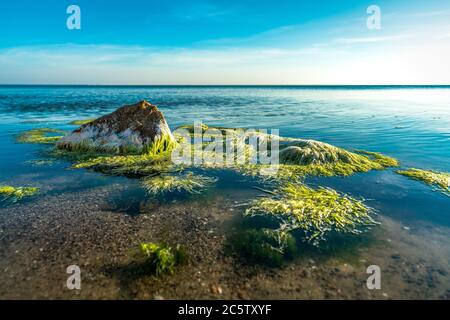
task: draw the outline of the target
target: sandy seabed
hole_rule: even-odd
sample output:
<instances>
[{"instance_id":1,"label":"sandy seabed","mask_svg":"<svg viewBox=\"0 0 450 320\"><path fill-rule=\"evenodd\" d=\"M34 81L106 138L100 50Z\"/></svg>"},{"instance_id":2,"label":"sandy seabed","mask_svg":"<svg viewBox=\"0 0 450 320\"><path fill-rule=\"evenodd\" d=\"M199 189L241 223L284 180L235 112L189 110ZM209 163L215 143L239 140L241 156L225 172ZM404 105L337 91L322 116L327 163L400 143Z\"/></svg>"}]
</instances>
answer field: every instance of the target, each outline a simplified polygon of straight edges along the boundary
<instances>
[{"instance_id":1,"label":"sandy seabed","mask_svg":"<svg viewBox=\"0 0 450 320\"><path fill-rule=\"evenodd\" d=\"M254 195L256 191L225 190L209 198L166 201L146 201L131 203L128 207L125 201L118 204L111 195L126 192L127 186L113 184L75 192L63 192L56 195L44 195L32 201L10 205L0 209L0 298L7 299L243 299L450 299L450 246L447 228L426 225L405 227L392 219L378 216L381 225L368 235L371 239L339 252L318 253L310 250L303 252L301 246L299 256L279 269L249 264L229 250L229 237L233 232L243 209L234 205ZM158 278L151 275L137 261L139 243L151 241L183 245L188 254L188 262L177 268L175 274ZM382 290L369 290L366 286L366 267L373 264L379 265L382 272ZM66 268L70 265L80 265L82 279L81 290L69 290L66 286L67 275Z\"/></svg>"}]
</instances>

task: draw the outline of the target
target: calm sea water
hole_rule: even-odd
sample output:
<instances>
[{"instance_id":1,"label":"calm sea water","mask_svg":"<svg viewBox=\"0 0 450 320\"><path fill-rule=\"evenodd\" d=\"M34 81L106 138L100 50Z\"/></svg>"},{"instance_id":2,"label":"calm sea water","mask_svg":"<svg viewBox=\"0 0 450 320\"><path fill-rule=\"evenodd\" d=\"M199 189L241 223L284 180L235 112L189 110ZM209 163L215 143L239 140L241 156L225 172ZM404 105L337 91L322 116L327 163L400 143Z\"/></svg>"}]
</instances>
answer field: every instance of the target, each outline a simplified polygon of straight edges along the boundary
<instances>
[{"instance_id":1,"label":"calm sea water","mask_svg":"<svg viewBox=\"0 0 450 320\"><path fill-rule=\"evenodd\" d=\"M14 135L24 130L40 127L54 127L72 131L76 127L67 124L72 120L96 117L112 111L121 105L133 103L145 99L158 106L164 113L171 128L198 120L211 125L280 129L280 135L320 140L342 147L379 151L399 159L404 167L414 167L450 171L450 87L95 87L75 87L71 86L49 87L0 86L0 182L22 184L42 183L53 177L53 188L46 185L52 193L71 188L82 188L110 182L113 178L79 170L67 170L67 164L62 163L49 167L37 167L30 164L29 160L38 158L43 146L19 144L14 143ZM331 186L345 192L371 199L371 205L377 208L380 213L399 220L404 224L427 223L450 227L450 199L420 183L395 174L391 170L355 175L351 177L310 179L310 183ZM72 177L77 183L68 185L62 177Z\"/></svg>"}]
</instances>

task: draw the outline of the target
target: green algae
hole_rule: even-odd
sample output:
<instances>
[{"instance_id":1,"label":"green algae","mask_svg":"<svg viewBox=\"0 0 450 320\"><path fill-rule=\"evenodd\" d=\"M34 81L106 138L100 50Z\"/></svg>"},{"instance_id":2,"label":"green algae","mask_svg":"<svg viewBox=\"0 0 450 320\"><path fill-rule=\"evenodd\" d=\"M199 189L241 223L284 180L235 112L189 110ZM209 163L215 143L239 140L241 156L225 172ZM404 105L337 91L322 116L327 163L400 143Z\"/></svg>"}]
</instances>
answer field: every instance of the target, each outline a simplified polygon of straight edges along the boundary
<instances>
[{"instance_id":1,"label":"green algae","mask_svg":"<svg viewBox=\"0 0 450 320\"><path fill-rule=\"evenodd\" d=\"M212 139L208 142L203 142L199 149L193 144L195 125L185 125L177 128L186 130L189 134L188 139L174 131L175 140L169 136L162 136L141 150L124 147L119 151L106 148L94 148L87 142L70 146L70 150L62 146L57 146L61 149L68 152L55 152L54 156L65 156L75 162L72 168L85 168L110 174L135 176L139 177L196 166L212 169L230 169L245 175L257 176L264 179L271 179L279 182L302 179L306 176L347 176L359 172L366 172L372 170L382 170L388 167L399 165L397 160L375 152L361 151L352 152L318 141L291 138L286 138L256 130L243 136L243 129L235 128L213 127L205 125L199 126L202 135ZM258 137L270 146L275 139L280 147L280 162L277 166L250 162L255 156L256 151L248 142L251 137ZM31 139L20 139L24 142L29 141L39 141L49 143L57 141L60 137L47 137L43 134L47 130L54 132L60 131L52 129L35 129L29 132ZM211 141L224 133L228 137L218 142L219 148L224 147L221 151L225 150L225 141L231 141L236 152L230 155L224 152L218 153L211 146ZM190 152L187 164L175 165L172 160L172 151L177 151L184 148ZM201 159L200 163L193 163L194 152L197 159Z\"/></svg>"},{"instance_id":2,"label":"green algae","mask_svg":"<svg viewBox=\"0 0 450 320\"><path fill-rule=\"evenodd\" d=\"M26 161L25 163L29 164L36 167L40 167L49 166L53 165L56 161L56 159L52 158L54 159L37 159Z\"/></svg>"},{"instance_id":3,"label":"green algae","mask_svg":"<svg viewBox=\"0 0 450 320\"><path fill-rule=\"evenodd\" d=\"M175 131L179 129L184 129L188 131L189 133L194 134L195 129L195 125L193 124L187 124L179 126L175 129ZM209 127L206 124L202 124L198 126L199 129L200 127L203 134Z\"/></svg>"},{"instance_id":4,"label":"green algae","mask_svg":"<svg viewBox=\"0 0 450 320\"><path fill-rule=\"evenodd\" d=\"M31 196L36 194L39 190L39 188L35 187L15 187L7 185L4 185L0 186L0 197L2 197L2 201L7 201L16 202L22 200L23 198Z\"/></svg>"},{"instance_id":5,"label":"green algae","mask_svg":"<svg viewBox=\"0 0 450 320\"><path fill-rule=\"evenodd\" d=\"M376 152L362 151L352 152L326 143L309 140L293 140L292 142L288 142L286 146L280 145L280 164L282 165L280 175L286 177L292 175L297 177L309 175L312 176L335 176L333 175L347 176L359 172L367 172L371 170L380 170L394 166L398 166L398 161L394 159Z\"/></svg>"},{"instance_id":6,"label":"green algae","mask_svg":"<svg viewBox=\"0 0 450 320\"><path fill-rule=\"evenodd\" d=\"M355 152L362 154L364 154L370 157L372 161L378 163L385 168L390 167L397 167L401 164L400 163L397 159L387 156L377 152L373 152L362 150L358 150Z\"/></svg>"},{"instance_id":7,"label":"green algae","mask_svg":"<svg viewBox=\"0 0 450 320\"><path fill-rule=\"evenodd\" d=\"M63 137L66 132L61 130L49 128L40 128L36 129L32 129L21 133L16 136L16 141L20 143L46 144L53 144Z\"/></svg>"},{"instance_id":8,"label":"green algae","mask_svg":"<svg viewBox=\"0 0 450 320\"><path fill-rule=\"evenodd\" d=\"M234 247L241 255L245 259L252 263L258 263L267 265L273 267L279 267L287 259L293 258L297 250L296 240L290 233L283 231L263 228L261 229L247 229L239 233L235 238L233 242Z\"/></svg>"},{"instance_id":9,"label":"green algae","mask_svg":"<svg viewBox=\"0 0 450 320\"><path fill-rule=\"evenodd\" d=\"M176 145L176 143L172 137L168 135L163 135L156 138L148 144L141 148L131 144L118 146L104 145L93 145L92 140L90 139L84 139L76 142L66 143L57 143L57 148L71 152L86 153L94 153L114 155L147 155L152 156L159 155L163 153L170 153Z\"/></svg>"},{"instance_id":10,"label":"green algae","mask_svg":"<svg viewBox=\"0 0 450 320\"><path fill-rule=\"evenodd\" d=\"M306 176L348 176L360 172L367 172L371 170L381 170L399 165L397 160L377 152L359 151L353 152L318 141L293 138L282 137L257 130L244 135L243 129L215 127L201 125L202 136L208 135L212 137L222 134L227 134L226 140L231 141L233 146L242 154L234 154L232 159L218 158L214 151L205 149L208 143L202 145L201 150L195 150L192 141L182 141L180 145L191 144L192 152L202 159L202 166L208 168L225 168L232 169L243 174L281 181L301 179ZM247 143L253 137L257 137L267 144L268 149L275 140L279 145L279 164L269 164L253 163L249 160L254 159L256 153L255 148ZM179 127L187 130L190 134L191 138L195 138L195 126L187 125ZM223 139L224 147L225 151L225 139Z\"/></svg>"},{"instance_id":11,"label":"green algae","mask_svg":"<svg viewBox=\"0 0 450 320\"><path fill-rule=\"evenodd\" d=\"M88 119L84 119L74 120L68 123L71 125L79 125L77 126L87 124L94 121L95 120L97 119L95 118L92 118Z\"/></svg>"},{"instance_id":12,"label":"green algae","mask_svg":"<svg viewBox=\"0 0 450 320\"><path fill-rule=\"evenodd\" d=\"M303 233L303 239L308 242L317 243L326 238L327 234L332 232L356 234L360 233L365 229L376 224L371 215L374 211L365 205L362 201L328 188L321 187L314 189L301 184L287 183L278 188L276 195L270 197L266 197L254 200L250 207L246 209L244 216L250 217L259 216L264 216L273 219L278 222L280 230L301 230Z\"/></svg>"},{"instance_id":13,"label":"green algae","mask_svg":"<svg viewBox=\"0 0 450 320\"><path fill-rule=\"evenodd\" d=\"M146 177L142 179L142 185L146 190L150 194L158 194L177 191L179 192L184 191L190 193L198 193L209 185L216 183L217 179L210 177L202 175L196 175L191 172L189 172L179 175L167 174L163 174L152 177Z\"/></svg>"},{"instance_id":14,"label":"green algae","mask_svg":"<svg viewBox=\"0 0 450 320\"><path fill-rule=\"evenodd\" d=\"M57 144L57 148L61 150L65 150L70 152L85 153L93 153L115 155L133 155L142 153L142 149L137 148L136 146L130 145L113 146L105 145L92 145L91 139L84 139L79 141L70 143L61 143L61 142Z\"/></svg>"},{"instance_id":15,"label":"green algae","mask_svg":"<svg viewBox=\"0 0 450 320\"><path fill-rule=\"evenodd\" d=\"M162 244L162 245L154 243L141 243L139 246L140 251L146 259L146 263L148 266L151 272L158 276L165 274L173 274L176 266L182 263L186 260L186 255L184 251L178 246L174 249L166 245Z\"/></svg>"},{"instance_id":16,"label":"green algae","mask_svg":"<svg viewBox=\"0 0 450 320\"><path fill-rule=\"evenodd\" d=\"M89 169L107 174L118 175L122 175L132 177L143 177L149 175L153 175L165 172L170 172L180 170L177 166L173 165L167 155L158 155L150 156L146 154L136 155L118 155L114 156L110 155L104 155L96 156L96 153L92 153L91 155L84 158L78 159L72 167L76 169L84 168Z\"/></svg>"},{"instance_id":17,"label":"green algae","mask_svg":"<svg viewBox=\"0 0 450 320\"><path fill-rule=\"evenodd\" d=\"M280 164L276 165L252 164L247 164L235 167L236 171L248 176L258 176L268 180L274 180L278 182L297 180L301 180L307 176L349 176L356 173L362 173L374 170L383 170L389 167L395 167L399 165L398 160L384 155L380 153L365 151L352 152L330 145L319 143L323 145L319 148L304 148L296 147L291 145L286 147L282 145L280 147Z\"/></svg>"},{"instance_id":18,"label":"green algae","mask_svg":"<svg viewBox=\"0 0 450 320\"><path fill-rule=\"evenodd\" d=\"M450 196L450 173L428 170L424 170L415 168L411 168L406 170L399 170L395 171L396 173L409 177L409 178L423 182L429 185L438 187L440 191L445 194Z\"/></svg>"},{"instance_id":19,"label":"green algae","mask_svg":"<svg viewBox=\"0 0 450 320\"><path fill-rule=\"evenodd\" d=\"M163 154L168 154L176 147L176 143L172 137L168 135L165 135L158 137L155 139L148 145L143 148L142 153L151 156L155 156Z\"/></svg>"}]
</instances>

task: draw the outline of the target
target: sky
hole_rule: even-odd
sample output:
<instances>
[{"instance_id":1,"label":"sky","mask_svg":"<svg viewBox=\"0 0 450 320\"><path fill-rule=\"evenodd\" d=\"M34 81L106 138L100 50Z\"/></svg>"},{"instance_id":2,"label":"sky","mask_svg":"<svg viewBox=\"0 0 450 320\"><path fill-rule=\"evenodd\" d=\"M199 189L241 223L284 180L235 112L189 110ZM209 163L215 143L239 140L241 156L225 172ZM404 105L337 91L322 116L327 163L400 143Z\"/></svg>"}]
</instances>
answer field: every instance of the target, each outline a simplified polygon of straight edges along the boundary
<instances>
[{"instance_id":1,"label":"sky","mask_svg":"<svg viewBox=\"0 0 450 320\"><path fill-rule=\"evenodd\" d=\"M126 1L98 0L17 0L0 3L0 84L61 84L190 85L243 84L266 85L331 85L450 84L450 0L369 0L310 0L242 0L238 1L212 0L130 0ZM70 15L66 11L71 4L80 7L80 29L69 30L66 23ZM373 14L366 11L373 4L380 9L380 28L367 28L367 21Z\"/></svg>"}]
</instances>

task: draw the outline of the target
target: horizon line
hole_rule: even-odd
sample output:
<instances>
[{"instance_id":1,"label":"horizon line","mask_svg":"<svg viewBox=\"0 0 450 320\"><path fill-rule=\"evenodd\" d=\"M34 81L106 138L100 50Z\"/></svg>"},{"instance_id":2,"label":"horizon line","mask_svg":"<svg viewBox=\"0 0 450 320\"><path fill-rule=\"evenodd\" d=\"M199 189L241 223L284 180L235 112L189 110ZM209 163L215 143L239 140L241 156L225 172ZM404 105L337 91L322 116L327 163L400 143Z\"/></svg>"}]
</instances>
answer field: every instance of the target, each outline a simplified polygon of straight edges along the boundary
<instances>
[{"instance_id":1,"label":"horizon line","mask_svg":"<svg viewBox=\"0 0 450 320\"><path fill-rule=\"evenodd\" d=\"M12 86L21 87L32 87L45 86L62 87L66 86L75 87L450 87L450 84L0 84L0 87L14 87Z\"/></svg>"}]
</instances>

